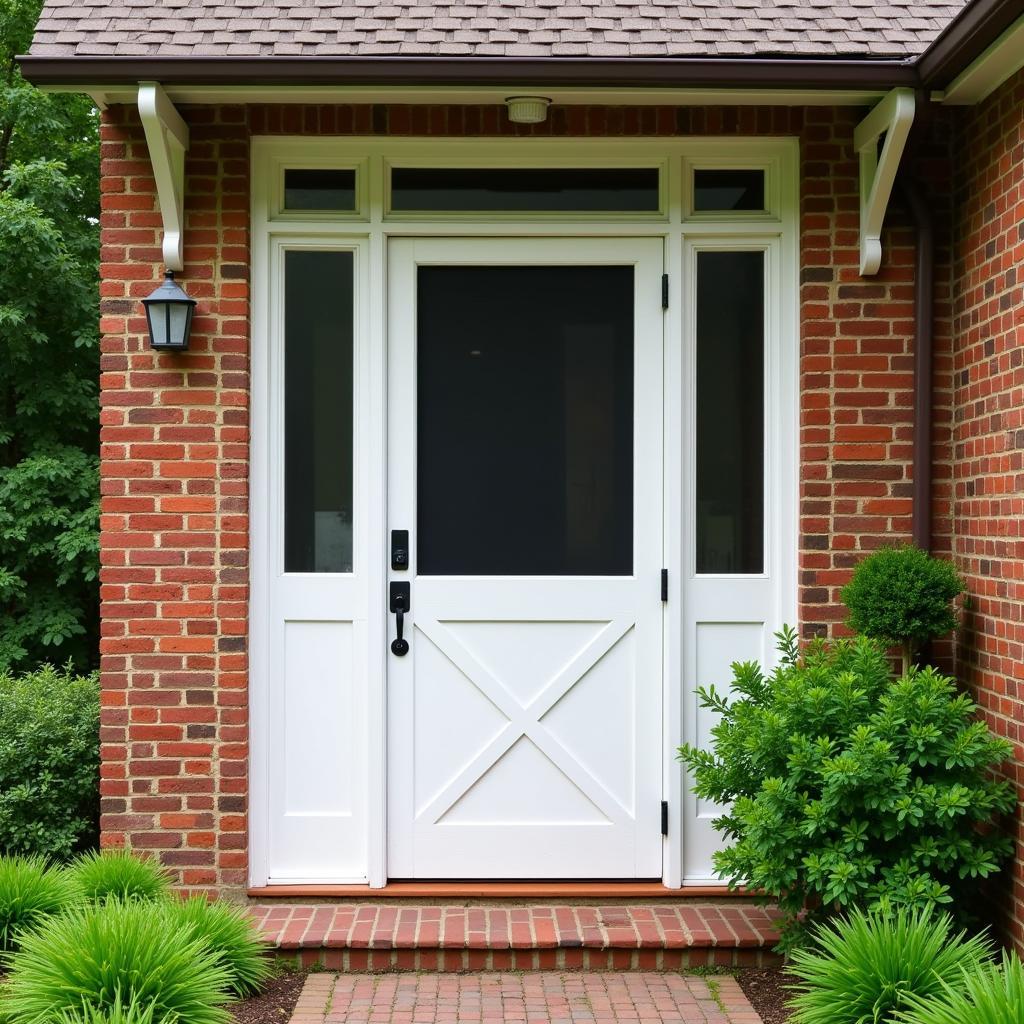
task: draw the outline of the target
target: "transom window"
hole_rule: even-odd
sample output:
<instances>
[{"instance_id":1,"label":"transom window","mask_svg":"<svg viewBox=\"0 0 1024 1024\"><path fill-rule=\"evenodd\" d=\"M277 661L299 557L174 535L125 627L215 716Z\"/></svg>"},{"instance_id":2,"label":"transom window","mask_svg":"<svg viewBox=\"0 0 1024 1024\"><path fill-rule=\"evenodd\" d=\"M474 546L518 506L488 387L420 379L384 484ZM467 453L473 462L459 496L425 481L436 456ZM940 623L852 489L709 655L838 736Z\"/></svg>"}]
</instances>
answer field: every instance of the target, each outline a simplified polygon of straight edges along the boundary
<instances>
[{"instance_id":1,"label":"transom window","mask_svg":"<svg viewBox=\"0 0 1024 1024\"><path fill-rule=\"evenodd\" d=\"M697 213L716 213L733 211L752 212L761 212L766 210L765 172L763 168L696 168L693 173L693 210Z\"/></svg>"},{"instance_id":2,"label":"transom window","mask_svg":"<svg viewBox=\"0 0 1024 1024\"><path fill-rule=\"evenodd\" d=\"M293 168L284 169L284 209L291 212L353 212L356 208L356 170L352 168Z\"/></svg>"},{"instance_id":3,"label":"transom window","mask_svg":"<svg viewBox=\"0 0 1024 1024\"><path fill-rule=\"evenodd\" d=\"M658 212L660 207L658 168L453 168L395 167L391 171L391 209L396 212L424 213L431 212L563 213Z\"/></svg>"}]
</instances>

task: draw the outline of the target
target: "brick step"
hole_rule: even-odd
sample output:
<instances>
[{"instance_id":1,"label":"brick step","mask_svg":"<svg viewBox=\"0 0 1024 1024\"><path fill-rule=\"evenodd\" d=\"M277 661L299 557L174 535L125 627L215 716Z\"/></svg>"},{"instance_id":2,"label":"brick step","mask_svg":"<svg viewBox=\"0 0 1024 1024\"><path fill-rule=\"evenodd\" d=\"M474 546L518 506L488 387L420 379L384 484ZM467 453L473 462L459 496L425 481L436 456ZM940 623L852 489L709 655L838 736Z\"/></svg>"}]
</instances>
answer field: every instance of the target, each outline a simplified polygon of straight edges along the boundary
<instances>
[{"instance_id":1,"label":"brick step","mask_svg":"<svg viewBox=\"0 0 1024 1024\"><path fill-rule=\"evenodd\" d=\"M250 911L278 955L304 965L359 972L412 971L601 970L673 971L709 966L761 966L779 962L772 949L778 938L775 909L723 901L703 904L599 905L534 904L526 906L411 905L352 903L324 904L254 904Z\"/></svg>"}]
</instances>

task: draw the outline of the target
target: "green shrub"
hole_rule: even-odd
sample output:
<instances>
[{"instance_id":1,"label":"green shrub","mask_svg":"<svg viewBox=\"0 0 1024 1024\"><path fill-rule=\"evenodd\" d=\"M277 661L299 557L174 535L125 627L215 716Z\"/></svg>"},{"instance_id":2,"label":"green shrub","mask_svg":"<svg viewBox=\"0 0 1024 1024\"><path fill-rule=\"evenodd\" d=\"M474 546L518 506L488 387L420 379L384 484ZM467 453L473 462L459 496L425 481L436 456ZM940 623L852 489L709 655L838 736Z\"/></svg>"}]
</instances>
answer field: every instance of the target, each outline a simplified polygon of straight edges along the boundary
<instances>
[{"instance_id":1,"label":"green shrub","mask_svg":"<svg viewBox=\"0 0 1024 1024\"><path fill-rule=\"evenodd\" d=\"M856 910L830 927L820 927L814 932L812 948L795 950L788 971L800 980L790 1004L794 1009L793 1024L856 1024L894 1021L896 1011L909 1005L909 996L929 997L944 992L943 981L952 986L959 984L965 970L975 970L991 956L991 946L981 937L967 938L965 933L954 934L952 919L947 915L935 916L929 911L900 908L890 915L866 915Z\"/></svg>"},{"instance_id":2,"label":"green shrub","mask_svg":"<svg viewBox=\"0 0 1024 1024\"><path fill-rule=\"evenodd\" d=\"M49 1024L62 1013L116 1012L120 1000L122 1013L133 1004L153 1007L153 1024L229 1024L230 1016L223 1007L229 997L230 978L217 955L191 933L173 928L164 905L137 901L125 902L111 900L48 919L37 930L24 934L20 951L12 958L4 1009L13 1024Z\"/></svg>"},{"instance_id":3,"label":"green shrub","mask_svg":"<svg viewBox=\"0 0 1024 1024\"><path fill-rule=\"evenodd\" d=\"M99 852L91 851L80 856L72 863L70 870L88 900L100 902L108 898L125 899L157 900L167 898L170 892L170 881L166 872L153 859L143 859L125 850L107 850Z\"/></svg>"},{"instance_id":4,"label":"green shrub","mask_svg":"<svg viewBox=\"0 0 1024 1024\"><path fill-rule=\"evenodd\" d=\"M75 677L69 670L59 671L47 666L35 672L17 676L0 673L0 854L37 854L61 860L95 841L98 820L99 724L98 680L95 676Z\"/></svg>"},{"instance_id":5,"label":"green shrub","mask_svg":"<svg viewBox=\"0 0 1024 1024\"><path fill-rule=\"evenodd\" d=\"M898 1018L906 1024L1020 1024L1024 1019L1024 965L1015 954L1004 955L1002 966L991 963L982 964L964 974L956 986L945 986L942 995L927 999L921 998L910 1000L911 1008Z\"/></svg>"},{"instance_id":6,"label":"green shrub","mask_svg":"<svg viewBox=\"0 0 1024 1024\"><path fill-rule=\"evenodd\" d=\"M904 672L909 668L912 653L923 643L948 633L957 626L952 604L965 588L952 562L932 557L914 546L880 549L859 563L850 581L840 594L849 612L848 624L855 632L889 645L898 644L902 647Z\"/></svg>"},{"instance_id":7,"label":"green shrub","mask_svg":"<svg viewBox=\"0 0 1024 1024\"><path fill-rule=\"evenodd\" d=\"M798 938L798 914L806 908L809 919L856 907L884 911L896 906L926 907L958 901L958 909L969 909L979 880L993 873L1010 850L1010 841L993 826L997 817L1015 807L1011 785L993 778L989 771L1009 756L1012 748L974 717L975 706L948 678L930 668L892 679L883 649L867 638L811 643L799 658L795 634L788 628L778 635L781 662L767 677L756 663L734 663L733 696L728 700L712 687L698 691L702 705L721 716L712 733L713 750L680 749L698 797L731 806L714 822L729 845L714 855L715 870L732 885L762 889L782 906L789 940Z\"/></svg>"},{"instance_id":8,"label":"green shrub","mask_svg":"<svg viewBox=\"0 0 1024 1024\"><path fill-rule=\"evenodd\" d=\"M260 989L270 973L270 965L264 954L266 946L250 918L241 908L222 902L210 902L204 897L198 896L185 901L171 901L166 908L170 927L191 932L194 937L202 940L217 956L230 975L232 992L238 996L246 996Z\"/></svg>"},{"instance_id":9,"label":"green shrub","mask_svg":"<svg viewBox=\"0 0 1024 1024\"><path fill-rule=\"evenodd\" d=\"M63 870L50 867L43 857L16 857L0 856L0 955L17 949L19 932L37 926L44 918L67 909L81 902L81 894L71 877Z\"/></svg>"}]
</instances>

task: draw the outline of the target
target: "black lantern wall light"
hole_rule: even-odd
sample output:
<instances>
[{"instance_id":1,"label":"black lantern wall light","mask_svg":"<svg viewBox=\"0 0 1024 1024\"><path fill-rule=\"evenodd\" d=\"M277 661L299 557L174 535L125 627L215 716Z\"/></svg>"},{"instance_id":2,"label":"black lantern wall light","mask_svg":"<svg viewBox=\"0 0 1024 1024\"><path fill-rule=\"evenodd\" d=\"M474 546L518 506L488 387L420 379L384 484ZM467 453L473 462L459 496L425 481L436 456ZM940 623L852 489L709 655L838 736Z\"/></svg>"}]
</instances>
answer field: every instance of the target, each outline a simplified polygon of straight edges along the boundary
<instances>
[{"instance_id":1,"label":"black lantern wall light","mask_svg":"<svg viewBox=\"0 0 1024 1024\"><path fill-rule=\"evenodd\" d=\"M174 280L173 270L166 270L164 282L148 296L142 300L146 310L151 348L155 350L187 351L191 324L194 309L197 304Z\"/></svg>"}]
</instances>

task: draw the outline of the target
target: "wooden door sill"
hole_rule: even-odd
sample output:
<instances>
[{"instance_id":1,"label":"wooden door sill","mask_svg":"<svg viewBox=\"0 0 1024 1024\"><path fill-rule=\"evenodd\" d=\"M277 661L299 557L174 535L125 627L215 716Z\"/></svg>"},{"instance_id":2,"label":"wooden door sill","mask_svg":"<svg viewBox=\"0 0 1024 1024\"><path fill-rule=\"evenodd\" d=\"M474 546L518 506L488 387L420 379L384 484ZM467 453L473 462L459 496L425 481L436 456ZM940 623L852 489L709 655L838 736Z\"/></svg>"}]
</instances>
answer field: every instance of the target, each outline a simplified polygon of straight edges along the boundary
<instances>
[{"instance_id":1,"label":"wooden door sill","mask_svg":"<svg viewBox=\"0 0 1024 1024\"><path fill-rule=\"evenodd\" d=\"M365 900L397 898L406 899L564 899L577 900L600 899L622 899L633 900L747 897L754 895L744 890L731 890L725 885L700 885L671 890L658 881L392 881L382 888L372 888L366 885L280 884L248 888L247 896L257 899L277 898L288 899L352 899Z\"/></svg>"}]
</instances>

